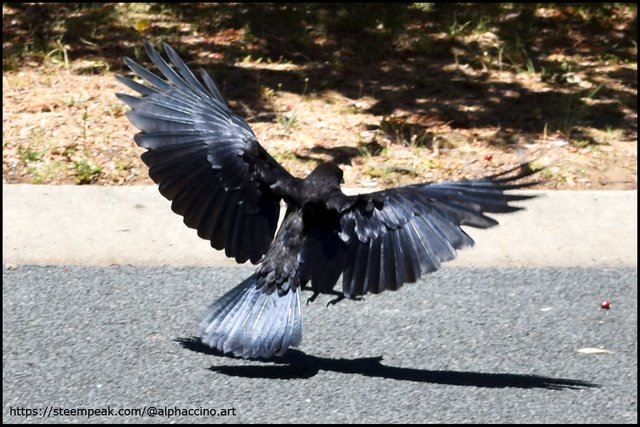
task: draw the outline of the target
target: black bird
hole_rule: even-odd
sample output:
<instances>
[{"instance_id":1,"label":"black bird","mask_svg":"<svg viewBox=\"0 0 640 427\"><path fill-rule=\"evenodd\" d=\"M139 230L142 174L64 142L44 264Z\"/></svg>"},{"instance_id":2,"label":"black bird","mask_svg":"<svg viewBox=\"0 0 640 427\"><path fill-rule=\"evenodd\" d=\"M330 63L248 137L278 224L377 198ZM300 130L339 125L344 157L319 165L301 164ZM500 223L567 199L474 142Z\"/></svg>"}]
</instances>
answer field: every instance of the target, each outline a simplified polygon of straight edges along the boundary
<instances>
[{"instance_id":1,"label":"black bird","mask_svg":"<svg viewBox=\"0 0 640 427\"><path fill-rule=\"evenodd\" d=\"M127 57L124 62L146 85L121 76L116 78L140 96L116 95L131 108L126 117L141 131L133 137L138 145L147 149L142 158L163 196L172 201L171 209L183 217L186 225L197 230L199 236L241 263L248 260L259 265L255 273L210 305L199 326L198 335L204 343L223 352L242 357L268 357L282 354L290 347L299 346L302 336L301 289L313 290L312 302L319 294L332 294L334 303L345 298L354 299L366 294L399 289L404 283L415 282L424 274L437 270L443 262L455 258L457 249L473 245L474 241L460 228L461 224L484 229L498 224L484 213L506 213L521 209L508 203L534 196L505 194L505 191L530 186L521 179L537 172L526 164L499 174L478 179L417 184L347 197L340 189L344 172L332 163L321 164L304 179L292 176L261 146L248 124L229 109L209 75L201 68L199 81L170 46L164 44L165 51L173 66L169 65L149 43L145 42L146 53L165 78L159 77ZM281 200L287 204L286 214L277 232ZM342 274L342 291L333 289Z\"/></svg>"}]
</instances>

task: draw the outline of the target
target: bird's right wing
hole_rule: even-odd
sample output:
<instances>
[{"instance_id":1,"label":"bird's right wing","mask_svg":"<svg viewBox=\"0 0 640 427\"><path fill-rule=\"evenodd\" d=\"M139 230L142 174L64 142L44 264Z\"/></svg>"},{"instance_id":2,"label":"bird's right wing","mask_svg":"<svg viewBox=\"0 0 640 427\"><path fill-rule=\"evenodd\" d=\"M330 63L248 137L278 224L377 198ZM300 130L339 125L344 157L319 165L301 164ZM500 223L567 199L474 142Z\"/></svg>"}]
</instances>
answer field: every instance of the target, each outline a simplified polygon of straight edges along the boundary
<instances>
[{"instance_id":1,"label":"bird's right wing","mask_svg":"<svg viewBox=\"0 0 640 427\"><path fill-rule=\"evenodd\" d=\"M126 116L141 132L135 135L135 143L149 150L142 155L151 177L159 186L160 193L172 202L172 211L183 216L186 225L197 230L200 237L210 240L215 249L225 249L226 254L241 263L249 259L255 264L267 250L274 236L279 215L281 198L294 190L299 180L291 175L265 151L246 122L230 111L209 75L201 69L202 84L172 48L164 44L165 51L172 63L172 68L149 43L145 42L146 52L165 78L159 77L128 58L124 60L134 74L145 81L147 86L118 75L118 80L129 88L139 93L139 97L118 93L117 97L133 109Z\"/></svg>"},{"instance_id":2,"label":"bird's right wing","mask_svg":"<svg viewBox=\"0 0 640 427\"><path fill-rule=\"evenodd\" d=\"M531 186L533 182L522 182L521 179L538 172L525 165L500 174L479 179L410 185L357 196L345 196L337 204L348 205L334 222L333 230L317 227L310 230L302 257L305 277L311 280L313 289L326 292L333 288L339 276L343 275L343 294L349 297L398 289L405 283L417 281L422 274L439 270L441 263L455 258L458 249L475 244L472 238L462 230L461 224L484 229L499 224L485 213L506 213L522 209L509 203L513 201L528 199L533 195L509 194L505 191Z\"/></svg>"}]
</instances>

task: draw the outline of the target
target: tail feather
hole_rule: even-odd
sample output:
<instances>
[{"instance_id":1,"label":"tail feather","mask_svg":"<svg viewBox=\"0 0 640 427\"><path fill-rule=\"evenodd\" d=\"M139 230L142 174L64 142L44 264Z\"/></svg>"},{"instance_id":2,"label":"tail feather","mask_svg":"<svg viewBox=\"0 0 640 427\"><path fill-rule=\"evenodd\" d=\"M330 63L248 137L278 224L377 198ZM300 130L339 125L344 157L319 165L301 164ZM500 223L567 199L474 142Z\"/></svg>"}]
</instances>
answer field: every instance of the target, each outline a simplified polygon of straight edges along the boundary
<instances>
[{"instance_id":1,"label":"tail feather","mask_svg":"<svg viewBox=\"0 0 640 427\"><path fill-rule=\"evenodd\" d=\"M256 275L254 274L210 305L202 319L198 331L198 335L204 343L225 353L231 353L236 356L248 358L259 357L269 357L283 354L289 347L299 345L302 337L302 321L299 289L292 289L280 297L277 291L265 293L256 286Z\"/></svg>"}]
</instances>

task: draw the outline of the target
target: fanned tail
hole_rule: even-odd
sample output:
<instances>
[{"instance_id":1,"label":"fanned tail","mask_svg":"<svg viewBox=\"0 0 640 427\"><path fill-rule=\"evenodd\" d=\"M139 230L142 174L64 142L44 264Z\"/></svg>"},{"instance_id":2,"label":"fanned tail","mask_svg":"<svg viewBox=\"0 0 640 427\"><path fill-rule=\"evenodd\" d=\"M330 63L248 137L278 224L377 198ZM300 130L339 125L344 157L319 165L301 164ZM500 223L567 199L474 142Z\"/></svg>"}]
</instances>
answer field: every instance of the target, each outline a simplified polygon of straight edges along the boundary
<instances>
[{"instance_id":1,"label":"fanned tail","mask_svg":"<svg viewBox=\"0 0 640 427\"><path fill-rule=\"evenodd\" d=\"M225 353L230 353L243 358L269 357L284 354L288 348L298 346L302 337L302 321L299 289L292 289L280 296L276 290L270 293L262 292L256 285L257 277L255 273L210 305L203 317L198 329L198 335L204 343Z\"/></svg>"}]
</instances>

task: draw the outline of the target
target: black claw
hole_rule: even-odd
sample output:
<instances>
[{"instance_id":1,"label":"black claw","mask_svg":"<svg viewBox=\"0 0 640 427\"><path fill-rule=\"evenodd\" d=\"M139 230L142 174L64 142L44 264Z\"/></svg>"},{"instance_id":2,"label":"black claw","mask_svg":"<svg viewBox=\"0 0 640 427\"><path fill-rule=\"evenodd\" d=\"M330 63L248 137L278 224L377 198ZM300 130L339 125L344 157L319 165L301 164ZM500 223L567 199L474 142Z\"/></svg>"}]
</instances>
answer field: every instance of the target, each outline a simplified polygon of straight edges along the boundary
<instances>
[{"instance_id":1,"label":"black claw","mask_svg":"<svg viewBox=\"0 0 640 427\"><path fill-rule=\"evenodd\" d=\"M329 305L334 305L346 298L345 297L344 294L341 293L337 295L337 297L331 300L327 303L327 307L331 306Z\"/></svg>"},{"instance_id":2,"label":"black claw","mask_svg":"<svg viewBox=\"0 0 640 427\"><path fill-rule=\"evenodd\" d=\"M359 296L355 297L351 296L346 296L343 292L332 290L322 292L314 290L311 286L303 285L299 288L306 291L311 291L313 292L312 296L307 299L306 303L307 305L312 302L314 302L321 293L335 296L335 298L331 300L327 303L327 307L331 305L334 305L343 300L346 299L358 301L364 300L365 299Z\"/></svg>"},{"instance_id":3,"label":"black claw","mask_svg":"<svg viewBox=\"0 0 640 427\"><path fill-rule=\"evenodd\" d=\"M360 296L350 297L345 296L343 293L338 293L333 295L337 295L337 297L327 303L327 307L330 305L334 305L341 301L345 299L348 299L352 301L362 301L365 299L364 298Z\"/></svg>"},{"instance_id":4,"label":"black claw","mask_svg":"<svg viewBox=\"0 0 640 427\"><path fill-rule=\"evenodd\" d=\"M321 292L315 291L312 296L308 298L306 303L307 305L311 302L314 302L320 293Z\"/></svg>"}]
</instances>

